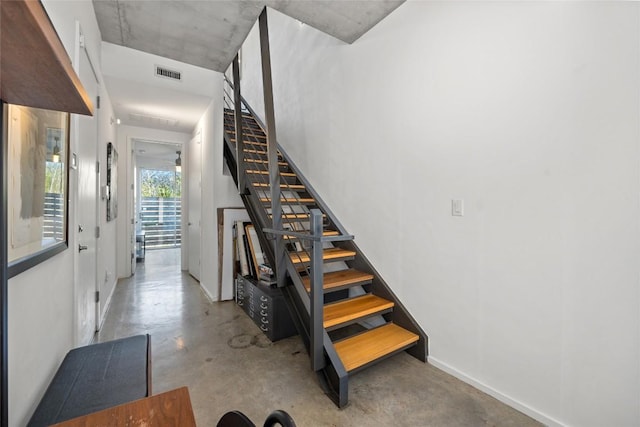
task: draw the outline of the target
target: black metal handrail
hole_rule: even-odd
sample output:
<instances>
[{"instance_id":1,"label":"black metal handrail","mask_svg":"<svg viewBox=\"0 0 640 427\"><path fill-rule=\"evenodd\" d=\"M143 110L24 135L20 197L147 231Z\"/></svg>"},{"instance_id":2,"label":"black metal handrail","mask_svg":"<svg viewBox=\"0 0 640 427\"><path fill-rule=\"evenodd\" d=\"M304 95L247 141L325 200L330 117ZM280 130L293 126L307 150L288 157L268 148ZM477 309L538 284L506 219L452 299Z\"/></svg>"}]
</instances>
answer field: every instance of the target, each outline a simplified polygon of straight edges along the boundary
<instances>
[{"instance_id":1,"label":"black metal handrail","mask_svg":"<svg viewBox=\"0 0 640 427\"><path fill-rule=\"evenodd\" d=\"M289 167L296 177L304 187L306 192L316 201L316 205L323 207L323 211L333 226L338 232L341 235L348 235L346 229L338 219L336 215L328 208L328 206L302 173L295 163L286 152L282 148L278 142L278 153L282 158L283 162ZM259 116L248 103L244 97L240 96L242 108L250 114L252 118L265 133L265 126ZM225 82L232 88L234 88L233 83L225 76ZM296 191L288 185L284 188L291 191ZM291 225L293 221L287 222Z\"/></svg>"},{"instance_id":2,"label":"black metal handrail","mask_svg":"<svg viewBox=\"0 0 640 427\"><path fill-rule=\"evenodd\" d=\"M311 366L314 371L318 371L326 366L324 355L324 337L325 333L323 324L324 316L323 312L324 308L323 249L323 242L331 242L353 240L354 236L350 235L328 236L323 236L323 225L322 212L318 209L311 209L310 212L311 233L302 233L266 228L263 231L269 234L292 237L313 242L310 257L310 311L311 335L310 340Z\"/></svg>"}]
</instances>

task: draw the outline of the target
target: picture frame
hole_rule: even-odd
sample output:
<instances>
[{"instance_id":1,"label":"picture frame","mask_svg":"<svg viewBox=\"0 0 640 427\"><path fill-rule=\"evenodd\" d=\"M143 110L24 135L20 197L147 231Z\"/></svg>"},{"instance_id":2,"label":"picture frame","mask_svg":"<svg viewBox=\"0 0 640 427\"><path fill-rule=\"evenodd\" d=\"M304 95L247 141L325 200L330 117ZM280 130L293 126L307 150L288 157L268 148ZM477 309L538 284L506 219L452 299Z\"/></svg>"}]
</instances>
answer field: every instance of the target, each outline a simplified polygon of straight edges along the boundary
<instances>
[{"instance_id":1,"label":"picture frame","mask_svg":"<svg viewBox=\"0 0 640 427\"><path fill-rule=\"evenodd\" d=\"M251 255L255 271L256 279L258 278L258 273L260 265L265 263L265 259L259 239L257 232L253 224L249 224L245 226L245 233L247 237L249 245Z\"/></svg>"},{"instance_id":2,"label":"picture frame","mask_svg":"<svg viewBox=\"0 0 640 427\"><path fill-rule=\"evenodd\" d=\"M117 194L117 175L118 153L113 144L110 141L107 145L107 156L106 179L105 200L106 198L106 217L107 221L111 221L117 218L118 209Z\"/></svg>"},{"instance_id":3,"label":"picture frame","mask_svg":"<svg viewBox=\"0 0 640 427\"><path fill-rule=\"evenodd\" d=\"M68 162L70 121L68 113L9 104L5 104L2 112L5 125L2 138L7 154L7 195L9 200L7 218L8 225L7 236L8 276L12 277L56 255L68 247Z\"/></svg>"}]
</instances>

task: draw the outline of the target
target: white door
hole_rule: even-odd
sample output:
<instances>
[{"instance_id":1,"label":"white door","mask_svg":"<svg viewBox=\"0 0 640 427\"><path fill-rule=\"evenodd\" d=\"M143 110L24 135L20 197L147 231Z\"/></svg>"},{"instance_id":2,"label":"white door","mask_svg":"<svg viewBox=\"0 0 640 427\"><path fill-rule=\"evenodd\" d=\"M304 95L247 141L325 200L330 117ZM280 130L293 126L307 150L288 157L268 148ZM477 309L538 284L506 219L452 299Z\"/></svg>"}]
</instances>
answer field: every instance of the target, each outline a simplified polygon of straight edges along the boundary
<instances>
[{"instance_id":1,"label":"white door","mask_svg":"<svg viewBox=\"0 0 640 427\"><path fill-rule=\"evenodd\" d=\"M129 187L128 209L129 221L128 228L129 226L129 240L130 260L131 266L130 275L132 275L136 272L137 260L136 235L138 214L137 203L139 203L139 199L137 190L138 186L137 168L136 157L133 150L129 150L130 161L131 167L129 168L129 172L134 178L133 180L134 184Z\"/></svg>"},{"instance_id":2,"label":"white door","mask_svg":"<svg viewBox=\"0 0 640 427\"><path fill-rule=\"evenodd\" d=\"M187 163L188 185L188 248L188 257L189 273L198 280L200 280L200 257L201 229L200 227L201 215L201 135L200 132L196 137L189 142Z\"/></svg>"},{"instance_id":3,"label":"white door","mask_svg":"<svg viewBox=\"0 0 640 427\"><path fill-rule=\"evenodd\" d=\"M78 345L85 345L91 342L94 333L97 329L97 306L96 302L97 282L97 239L96 234L97 220L98 186L97 153L98 111L96 101L98 93L98 83L85 50L81 48L79 62L79 76L89 97L94 103L94 117L79 116L78 121L77 147L78 169L78 178L77 229L72 231L78 232L77 238L78 246L74 249L78 252L76 259L78 270L76 281L76 337Z\"/></svg>"}]
</instances>

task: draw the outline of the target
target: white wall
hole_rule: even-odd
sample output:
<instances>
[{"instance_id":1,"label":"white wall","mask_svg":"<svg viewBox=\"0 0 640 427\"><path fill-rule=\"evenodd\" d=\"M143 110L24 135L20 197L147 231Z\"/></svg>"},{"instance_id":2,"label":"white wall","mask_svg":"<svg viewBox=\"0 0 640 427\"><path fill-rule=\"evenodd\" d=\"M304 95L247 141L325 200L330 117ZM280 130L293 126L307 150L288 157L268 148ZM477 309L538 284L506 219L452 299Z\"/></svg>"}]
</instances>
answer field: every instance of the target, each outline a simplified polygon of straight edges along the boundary
<instances>
[{"instance_id":1,"label":"white wall","mask_svg":"<svg viewBox=\"0 0 640 427\"><path fill-rule=\"evenodd\" d=\"M131 255L135 238L131 222L135 215L134 196L133 186L135 185L136 176L134 172L133 145L133 140L144 140L183 145L189 140L190 135L186 133L169 131L133 126L119 125L117 129L117 147L119 153L118 188L119 214L117 220L117 231L119 238L117 244L117 273L119 278L130 277L133 273L131 265ZM184 226L181 234L184 236ZM185 255L184 249L182 255L183 259Z\"/></svg>"},{"instance_id":2,"label":"white wall","mask_svg":"<svg viewBox=\"0 0 640 427\"><path fill-rule=\"evenodd\" d=\"M278 138L361 247L430 336L430 361L547 423L585 426L640 425L640 313L639 148L640 4L615 2L407 2L354 44L346 45L270 10L270 26ZM254 33L243 48L243 95L259 110L259 67L249 67L257 54ZM451 199L464 199L465 216L451 217Z\"/></svg>"},{"instance_id":3,"label":"white wall","mask_svg":"<svg viewBox=\"0 0 640 427\"><path fill-rule=\"evenodd\" d=\"M218 73L215 82L214 99L194 130L193 137L201 132L202 149L201 226L201 285L209 296L214 301L219 299L218 258L219 254L218 247L217 216L217 208L238 207L244 206L231 176L223 174L223 114L222 110L223 86L223 75Z\"/></svg>"},{"instance_id":4,"label":"white wall","mask_svg":"<svg viewBox=\"0 0 640 427\"><path fill-rule=\"evenodd\" d=\"M89 343L74 343L74 249L77 245L75 230L77 226L76 214L77 175L71 170L69 188L70 201L69 214L69 249L37 266L9 280L8 301L9 388L8 392L9 408L9 426L25 425L67 351L75 345ZM43 4L70 57L74 57L76 42L76 21L79 22L85 36L86 47L92 59L97 62L98 73L100 78L99 61L100 37L92 2L59 1L45 0ZM114 268L115 262L114 234L111 225L103 228L100 264L105 268ZM100 151L104 144L104 157L106 158L106 139L113 137L113 129L108 122L108 117L113 113L107 96L101 110L99 127L101 136ZM76 153L79 142L71 133L71 151ZM75 117L72 116L71 130L75 129ZM106 288L113 287L111 282Z\"/></svg>"},{"instance_id":5,"label":"white wall","mask_svg":"<svg viewBox=\"0 0 640 427\"><path fill-rule=\"evenodd\" d=\"M97 277L100 294L99 311L99 323L103 321L118 278L117 271L117 241L122 239L118 238L116 220L106 221L106 199L101 199L98 205L99 222L100 230L99 249L97 267ZM101 103L100 112L100 120L98 134L98 154L100 166L100 187L105 186L107 181L107 146L110 141L117 150L116 127L112 104L103 81L101 81L100 90ZM118 216L122 215L121 208L118 206ZM118 161L118 173L121 168Z\"/></svg>"}]
</instances>

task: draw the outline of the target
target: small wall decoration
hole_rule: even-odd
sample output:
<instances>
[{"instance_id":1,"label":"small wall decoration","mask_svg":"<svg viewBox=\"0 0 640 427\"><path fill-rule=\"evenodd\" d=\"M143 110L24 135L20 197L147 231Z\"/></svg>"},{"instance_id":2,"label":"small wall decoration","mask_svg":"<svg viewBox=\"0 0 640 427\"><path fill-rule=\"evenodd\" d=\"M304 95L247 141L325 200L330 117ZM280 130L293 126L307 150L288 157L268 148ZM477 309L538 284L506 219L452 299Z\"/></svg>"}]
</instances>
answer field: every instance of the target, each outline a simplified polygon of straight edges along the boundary
<instances>
[{"instance_id":1,"label":"small wall decoration","mask_svg":"<svg viewBox=\"0 0 640 427\"><path fill-rule=\"evenodd\" d=\"M113 145L110 141L107 145L107 166L106 175L107 173L106 182L106 216L107 222L117 218L118 203L117 202L117 168L118 154Z\"/></svg>"}]
</instances>

